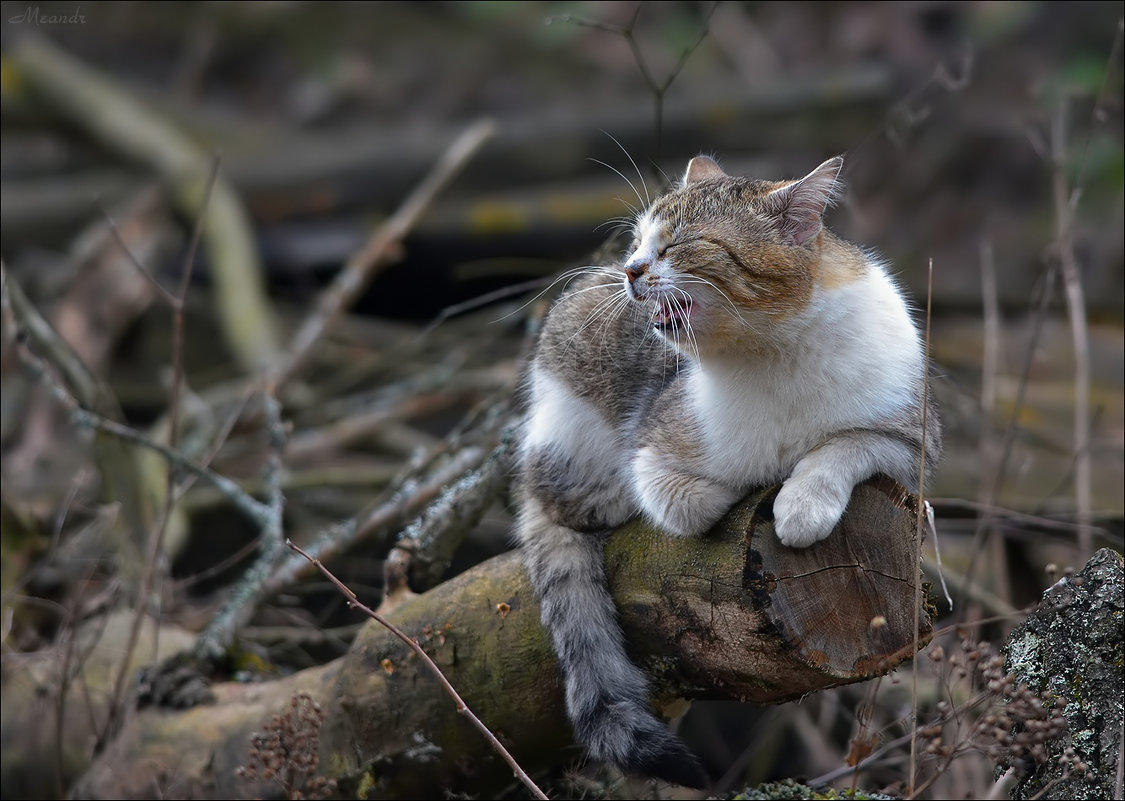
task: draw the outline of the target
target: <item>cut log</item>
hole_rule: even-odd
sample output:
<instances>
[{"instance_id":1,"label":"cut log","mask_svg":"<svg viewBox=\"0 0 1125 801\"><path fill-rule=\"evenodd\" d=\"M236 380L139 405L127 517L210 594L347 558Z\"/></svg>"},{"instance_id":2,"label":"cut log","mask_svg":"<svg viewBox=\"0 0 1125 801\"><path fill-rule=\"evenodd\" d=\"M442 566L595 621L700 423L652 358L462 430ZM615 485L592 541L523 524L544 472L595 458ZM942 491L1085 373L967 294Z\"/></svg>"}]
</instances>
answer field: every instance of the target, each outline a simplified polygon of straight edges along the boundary
<instances>
[{"instance_id":1,"label":"cut log","mask_svg":"<svg viewBox=\"0 0 1125 801\"><path fill-rule=\"evenodd\" d=\"M698 696L774 703L890 670L928 640L931 624L924 610L916 637L913 624L918 569L913 498L893 481L878 479L858 487L845 518L830 538L808 550L794 551L777 543L770 518L776 487L753 493L705 537L670 539L638 521L621 528L607 543L607 568L633 654L652 679L656 700ZM319 739L321 772L338 780L343 794L383 798L436 797L445 792L490 796L512 782L511 771L465 720L405 644L374 623L364 628L347 655L329 665L263 685L217 685L218 704L185 711L141 709L71 792L87 799L165 796L227 798L263 792L236 779L235 769L246 761L250 732L286 709L296 691L309 692L327 714ZM517 552L488 561L397 607L389 617L424 646L471 708L531 773L580 760L565 719L558 670Z\"/></svg>"}]
</instances>

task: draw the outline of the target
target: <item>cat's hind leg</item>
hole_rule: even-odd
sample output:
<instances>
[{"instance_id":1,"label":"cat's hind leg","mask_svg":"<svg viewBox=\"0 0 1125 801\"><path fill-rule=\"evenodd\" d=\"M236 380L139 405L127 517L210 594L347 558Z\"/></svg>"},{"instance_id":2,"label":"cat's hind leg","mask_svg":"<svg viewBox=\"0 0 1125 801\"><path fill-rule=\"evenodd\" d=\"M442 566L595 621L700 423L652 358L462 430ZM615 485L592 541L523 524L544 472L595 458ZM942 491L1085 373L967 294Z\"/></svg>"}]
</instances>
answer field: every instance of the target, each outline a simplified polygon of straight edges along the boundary
<instances>
[{"instance_id":1,"label":"cat's hind leg","mask_svg":"<svg viewBox=\"0 0 1125 801\"><path fill-rule=\"evenodd\" d=\"M629 490L624 442L621 434L598 408L572 391L568 384L546 369L536 366L531 371L532 401L524 432L520 456L522 484L526 491L538 499L544 510L554 522L582 531L603 530L621 525L636 513L635 499Z\"/></svg>"}]
</instances>

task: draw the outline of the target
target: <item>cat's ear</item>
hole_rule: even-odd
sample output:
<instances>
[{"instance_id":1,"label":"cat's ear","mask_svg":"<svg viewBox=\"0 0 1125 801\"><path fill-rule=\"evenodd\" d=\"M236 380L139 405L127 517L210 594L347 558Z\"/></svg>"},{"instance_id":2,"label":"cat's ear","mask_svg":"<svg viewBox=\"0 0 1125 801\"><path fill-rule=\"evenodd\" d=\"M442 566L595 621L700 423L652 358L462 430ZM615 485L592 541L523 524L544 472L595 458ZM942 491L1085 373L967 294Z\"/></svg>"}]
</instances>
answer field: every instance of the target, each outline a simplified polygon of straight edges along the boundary
<instances>
[{"instance_id":1,"label":"cat's ear","mask_svg":"<svg viewBox=\"0 0 1125 801\"><path fill-rule=\"evenodd\" d=\"M686 186L706 179L723 177L727 175L714 160L706 156L698 156L690 160L682 180L682 185Z\"/></svg>"},{"instance_id":2,"label":"cat's ear","mask_svg":"<svg viewBox=\"0 0 1125 801\"><path fill-rule=\"evenodd\" d=\"M839 196L841 189L838 179L843 163L843 156L836 156L824 162L806 176L775 190L766 196L767 208L778 219L783 239L790 245L803 245L819 233L822 228L822 217L825 211Z\"/></svg>"}]
</instances>

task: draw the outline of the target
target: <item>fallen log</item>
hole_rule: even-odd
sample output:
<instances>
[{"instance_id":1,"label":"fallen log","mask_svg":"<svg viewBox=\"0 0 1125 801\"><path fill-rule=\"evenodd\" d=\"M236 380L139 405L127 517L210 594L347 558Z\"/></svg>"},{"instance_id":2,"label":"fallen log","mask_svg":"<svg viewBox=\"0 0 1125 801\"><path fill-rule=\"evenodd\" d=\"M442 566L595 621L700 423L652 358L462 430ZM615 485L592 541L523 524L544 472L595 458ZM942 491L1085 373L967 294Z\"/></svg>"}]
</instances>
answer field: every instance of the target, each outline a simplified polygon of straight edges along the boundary
<instances>
[{"instance_id":1,"label":"fallen log","mask_svg":"<svg viewBox=\"0 0 1125 801\"><path fill-rule=\"evenodd\" d=\"M638 521L622 527L607 543L607 569L634 657L651 678L657 703L680 697L737 699L771 704L887 672L928 641L932 625L924 608L916 636L914 627L917 568L914 497L891 480L879 478L857 487L847 514L831 537L810 549L797 551L780 546L772 532L771 509L776 487L758 491L741 503L708 536L672 540ZM253 733L287 709L297 693L307 693L326 714L321 728L304 732L307 749L318 749L320 773L336 780L342 793L372 798L419 798L466 792L488 798L513 782L511 770L460 715L424 665L391 633L372 622L361 631L347 655L329 664L268 683L216 685L218 703L183 711L142 708L72 789L71 796L89 798L185 797L227 798L267 794L269 788L239 779ZM486 562L395 608L387 617L421 643L469 705L530 774L580 760L566 723L556 666L518 553L507 553Z\"/></svg>"}]
</instances>

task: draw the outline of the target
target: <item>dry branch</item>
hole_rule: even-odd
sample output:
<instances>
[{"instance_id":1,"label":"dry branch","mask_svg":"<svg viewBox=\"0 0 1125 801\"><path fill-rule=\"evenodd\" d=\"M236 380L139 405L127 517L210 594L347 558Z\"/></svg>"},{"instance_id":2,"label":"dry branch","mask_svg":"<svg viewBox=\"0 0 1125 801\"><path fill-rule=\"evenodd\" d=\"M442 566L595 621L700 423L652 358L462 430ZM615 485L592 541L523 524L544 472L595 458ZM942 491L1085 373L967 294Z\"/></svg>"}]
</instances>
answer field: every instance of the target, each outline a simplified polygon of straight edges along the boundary
<instances>
[{"instance_id":1,"label":"dry branch","mask_svg":"<svg viewBox=\"0 0 1125 801\"><path fill-rule=\"evenodd\" d=\"M492 135L495 126L488 120L480 120L464 131L441 157L394 214L376 230L362 248L350 258L328 288L321 293L314 311L295 334L284 358L276 367L271 380L280 387L305 364L313 347L342 312L355 301L379 268L389 263L403 240L440 191L453 179Z\"/></svg>"},{"instance_id":2,"label":"dry branch","mask_svg":"<svg viewBox=\"0 0 1125 801\"><path fill-rule=\"evenodd\" d=\"M172 125L136 101L112 81L38 36L23 36L7 53L14 68L36 96L46 101L53 111L71 120L106 147L154 170L169 184L180 208L189 216L197 214L208 173L209 156ZM205 211L203 242L215 287L219 318L230 348L245 371L252 372L275 360L278 350L273 317L266 294L256 247L247 212L232 185L220 177Z\"/></svg>"},{"instance_id":3,"label":"dry branch","mask_svg":"<svg viewBox=\"0 0 1125 801\"><path fill-rule=\"evenodd\" d=\"M130 447L115 431L135 431L117 422L122 416L115 398L104 381L89 371L80 357L28 300L5 266L0 262L0 313L5 327L15 339L19 351L29 356L25 364L50 379L43 384L47 391L71 413L71 422L81 428L89 419L104 422L106 428L99 428L94 455L102 480L102 498L119 506L120 514L113 541L120 573L127 587L132 591L139 587L144 562L143 555L144 544L156 514L154 500L162 489L158 483L154 485ZM31 355L31 347L45 355L45 360Z\"/></svg>"},{"instance_id":4,"label":"dry branch","mask_svg":"<svg viewBox=\"0 0 1125 801\"><path fill-rule=\"evenodd\" d=\"M775 488L754 493L706 537L672 540L637 522L622 528L607 543L607 567L634 655L652 679L659 701L681 696L779 702L890 670L929 638L928 619L916 639L911 628L917 565L914 555L914 514L911 496L894 482L878 479L858 488L845 519L832 537L812 549L796 551L780 546L772 532L770 508ZM285 706L297 691L308 691L328 714L320 736L321 772L339 781L342 792L382 798L436 797L444 791L492 794L512 782L511 771L463 719L409 648L386 630L372 623L363 629L345 658L269 684L215 686L220 703L183 712L143 709L71 792L80 797L235 797L254 790L236 782L234 770L245 761L250 734ZM387 617L421 643L472 709L530 773L567 764L580 758L570 742L554 660L518 554L510 553L486 562L397 607Z\"/></svg>"}]
</instances>

